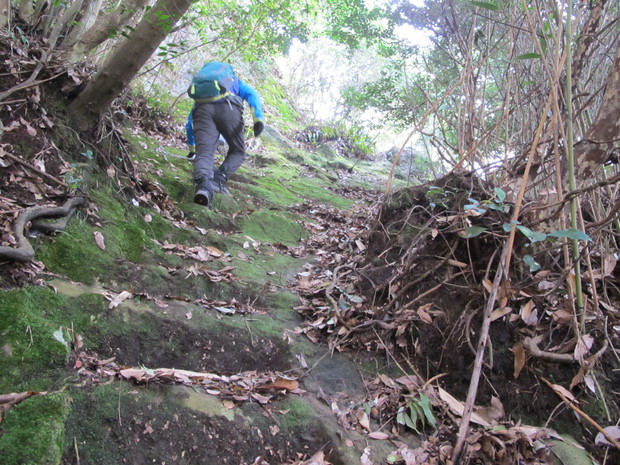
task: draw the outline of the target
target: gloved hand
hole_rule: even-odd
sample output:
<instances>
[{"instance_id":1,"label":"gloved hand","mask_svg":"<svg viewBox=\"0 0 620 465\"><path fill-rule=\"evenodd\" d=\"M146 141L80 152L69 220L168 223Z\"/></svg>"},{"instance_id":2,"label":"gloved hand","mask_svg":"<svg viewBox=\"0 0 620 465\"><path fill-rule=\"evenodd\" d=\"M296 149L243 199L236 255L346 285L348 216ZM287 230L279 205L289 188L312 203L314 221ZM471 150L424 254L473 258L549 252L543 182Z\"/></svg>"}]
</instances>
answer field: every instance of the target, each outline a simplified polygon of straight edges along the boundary
<instances>
[{"instance_id":1,"label":"gloved hand","mask_svg":"<svg viewBox=\"0 0 620 465\"><path fill-rule=\"evenodd\" d=\"M261 121L256 121L253 126L254 136L257 137L261 134L264 128L264 123Z\"/></svg>"}]
</instances>

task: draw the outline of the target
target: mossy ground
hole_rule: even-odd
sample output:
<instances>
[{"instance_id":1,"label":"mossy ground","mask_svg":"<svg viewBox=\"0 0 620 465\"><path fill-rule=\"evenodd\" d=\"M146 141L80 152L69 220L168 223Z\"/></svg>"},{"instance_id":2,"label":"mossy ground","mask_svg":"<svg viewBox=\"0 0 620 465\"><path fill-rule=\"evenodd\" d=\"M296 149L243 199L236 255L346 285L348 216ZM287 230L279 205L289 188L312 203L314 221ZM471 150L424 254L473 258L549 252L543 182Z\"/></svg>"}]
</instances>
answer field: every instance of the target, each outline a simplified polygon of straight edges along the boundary
<instances>
[{"instance_id":1,"label":"mossy ground","mask_svg":"<svg viewBox=\"0 0 620 465\"><path fill-rule=\"evenodd\" d=\"M243 404L224 414L220 401L190 388L134 385L118 381L101 385L79 379L72 367L70 345L72 336L81 335L85 349L126 366L164 367L232 374L249 370L284 371L300 369L296 356L304 356L309 363L319 362L324 353L304 337L294 335L299 297L286 289L289 282L309 259L295 258L283 252L309 238L304 224L309 221L290 207L317 202L346 210L353 204L335 193L340 184L335 171L348 160L328 159L292 148L289 143L272 137L261 145L229 182L233 197L217 197L211 210L193 203L192 167L183 150L131 133L126 135L133 147L132 158L143 179L161 187L184 216L184 222L173 223L157 211L121 192L105 176L89 178L91 207L97 212L97 218L76 217L64 233L38 239L37 258L57 277L49 287L34 286L0 293L0 332L3 348L0 358L0 392L55 391L52 395L31 397L9 410L1 427L0 450L6 465L78 463L86 464L119 463L152 463L154 459L174 463L250 463L263 452L281 461L300 452L314 453L328 442L336 443L334 418L304 397L294 396L277 402L270 411L283 411L268 417L258 404ZM187 247L212 246L227 256L200 263L163 251L160 244L166 242ZM256 311L245 315L224 315L192 303L201 298L227 301L235 299ZM231 282L215 282L187 271L196 264L215 271L230 265L235 279ZM326 379L337 389L343 382L327 378L326 369L353 376L344 359L337 366L317 364L316 379ZM124 290L131 291L134 296L112 309L104 294L114 295ZM283 106L280 116L290 123L297 117ZM334 451L332 463L355 463ZM94 235L102 235L106 247L99 247Z\"/></svg>"}]
</instances>

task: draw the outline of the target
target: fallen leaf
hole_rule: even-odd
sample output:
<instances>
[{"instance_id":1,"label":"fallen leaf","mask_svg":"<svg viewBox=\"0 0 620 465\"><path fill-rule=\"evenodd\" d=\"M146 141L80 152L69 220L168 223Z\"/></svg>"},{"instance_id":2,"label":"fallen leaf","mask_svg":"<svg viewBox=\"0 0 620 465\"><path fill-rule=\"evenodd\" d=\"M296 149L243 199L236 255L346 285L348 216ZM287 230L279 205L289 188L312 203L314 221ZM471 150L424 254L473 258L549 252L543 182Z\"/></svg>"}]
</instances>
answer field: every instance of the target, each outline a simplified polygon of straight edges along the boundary
<instances>
[{"instance_id":1,"label":"fallen leaf","mask_svg":"<svg viewBox=\"0 0 620 465\"><path fill-rule=\"evenodd\" d=\"M384 440L389 438L389 435L385 433L378 431L376 432L372 432L368 434L368 437L378 440Z\"/></svg>"},{"instance_id":2,"label":"fallen leaf","mask_svg":"<svg viewBox=\"0 0 620 465\"><path fill-rule=\"evenodd\" d=\"M620 441L620 427L616 426L609 426L602 429L607 433L608 436L617 441ZM612 445L604 435L600 431L595 438L595 445L601 445L610 446Z\"/></svg>"},{"instance_id":3,"label":"fallen leaf","mask_svg":"<svg viewBox=\"0 0 620 465\"><path fill-rule=\"evenodd\" d=\"M458 416L462 416L464 409L464 404L455 398L441 387L438 387L438 392L439 396L448 406L451 411ZM471 421L480 425L488 427L492 425L490 423L475 412L472 412L471 417Z\"/></svg>"},{"instance_id":4,"label":"fallen leaf","mask_svg":"<svg viewBox=\"0 0 620 465\"><path fill-rule=\"evenodd\" d=\"M94 235L95 241L97 245L101 250L105 250L105 244L104 237L101 232L97 231L94 231Z\"/></svg>"},{"instance_id":5,"label":"fallen leaf","mask_svg":"<svg viewBox=\"0 0 620 465\"><path fill-rule=\"evenodd\" d=\"M594 340L592 336L588 334L582 336L578 333L578 341L576 346L574 350L575 359L579 361L583 361L584 357L590 350L593 344Z\"/></svg>"},{"instance_id":6,"label":"fallen leaf","mask_svg":"<svg viewBox=\"0 0 620 465\"><path fill-rule=\"evenodd\" d=\"M512 308L508 307L504 307L494 310L491 314L490 319L490 323L506 315L512 311Z\"/></svg>"},{"instance_id":7,"label":"fallen leaf","mask_svg":"<svg viewBox=\"0 0 620 465\"><path fill-rule=\"evenodd\" d=\"M261 386L257 386L256 389L259 390L281 389L285 389L290 390L296 389L300 386L297 380L291 379L281 378L283 377L277 377L275 381Z\"/></svg>"},{"instance_id":8,"label":"fallen leaf","mask_svg":"<svg viewBox=\"0 0 620 465\"><path fill-rule=\"evenodd\" d=\"M515 379L519 377L520 373L524 367L526 362L526 353L523 342L520 341L512 347L512 351L514 355L514 371L513 375Z\"/></svg>"},{"instance_id":9,"label":"fallen leaf","mask_svg":"<svg viewBox=\"0 0 620 465\"><path fill-rule=\"evenodd\" d=\"M363 452L362 456L360 457L360 461L361 465L373 465L372 461L371 461L369 456L370 454L370 448L366 447Z\"/></svg>"},{"instance_id":10,"label":"fallen leaf","mask_svg":"<svg viewBox=\"0 0 620 465\"><path fill-rule=\"evenodd\" d=\"M146 214L144 217L144 221L147 223L151 223L152 221L152 216L150 214Z\"/></svg>"},{"instance_id":11,"label":"fallen leaf","mask_svg":"<svg viewBox=\"0 0 620 465\"><path fill-rule=\"evenodd\" d=\"M420 318L423 322L427 324L431 324L432 323L432 319L431 315L426 311L431 308L433 304L429 303L417 309L417 313Z\"/></svg>"},{"instance_id":12,"label":"fallen leaf","mask_svg":"<svg viewBox=\"0 0 620 465\"><path fill-rule=\"evenodd\" d=\"M360 409L356 411L356 417L360 425L367 430L370 430L369 418L365 411Z\"/></svg>"},{"instance_id":13,"label":"fallen leaf","mask_svg":"<svg viewBox=\"0 0 620 465\"><path fill-rule=\"evenodd\" d=\"M530 326L535 326L538 322L538 311L535 306L534 302L531 298L528 302L521 307L520 315L523 322Z\"/></svg>"},{"instance_id":14,"label":"fallen leaf","mask_svg":"<svg viewBox=\"0 0 620 465\"><path fill-rule=\"evenodd\" d=\"M190 311L185 314L185 315L188 320L192 319L192 315L193 316L191 311Z\"/></svg>"},{"instance_id":15,"label":"fallen leaf","mask_svg":"<svg viewBox=\"0 0 620 465\"><path fill-rule=\"evenodd\" d=\"M318 451L318 452L314 454L311 458L306 461L303 462L299 465L328 465L328 464L324 459L324 455L323 451Z\"/></svg>"},{"instance_id":16,"label":"fallen leaf","mask_svg":"<svg viewBox=\"0 0 620 465\"><path fill-rule=\"evenodd\" d=\"M127 291L123 291L117 295L110 303L109 305L109 309L112 309L116 307L121 303L128 298L132 296L133 295L129 292Z\"/></svg>"}]
</instances>

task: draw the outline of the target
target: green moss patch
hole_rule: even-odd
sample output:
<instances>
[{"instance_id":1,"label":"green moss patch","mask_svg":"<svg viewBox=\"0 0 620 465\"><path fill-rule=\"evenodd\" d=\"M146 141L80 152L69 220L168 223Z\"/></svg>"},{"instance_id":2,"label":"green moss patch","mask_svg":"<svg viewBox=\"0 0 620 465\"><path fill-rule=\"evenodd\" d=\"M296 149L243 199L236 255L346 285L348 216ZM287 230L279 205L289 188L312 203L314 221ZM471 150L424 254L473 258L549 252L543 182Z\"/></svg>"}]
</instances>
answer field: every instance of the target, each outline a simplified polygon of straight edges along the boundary
<instances>
[{"instance_id":1,"label":"green moss patch","mask_svg":"<svg viewBox=\"0 0 620 465\"><path fill-rule=\"evenodd\" d=\"M240 220L242 233L249 236L258 241L291 246L297 245L299 241L308 237L308 232L298 223L291 219L290 215L280 212L262 210L245 217Z\"/></svg>"},{"instance_id":2,"label":"green moss patch","mask_svg":"<svg viewBox=\"0 0 620 465\"><path fill-rule=\"evenodd\" d=\"M66 375L66 368L69 350L61 325L54 317L62 301L52 290L42 287L28 287L20 290L0 292L0 333L3 346L0 355L0 393L17 392L30 390L39 391L51 389L58 378Z\"/></svg>"},{"instance_id":3,"label":"green moss patch","mask_svg":"<svg viewBox=\"0 0 620 465\"><path fill-rule=\"evenodd\" d=\"M0 437L0 455L3 465L55 465L59 464L63 454L65 445L65 421L69 411L65 393L61 394L51 394L44 396L35 395L21 402L8 411L2 425L3 433Z\"/></svg>"},{"instance_id":4,"label":"green moss patch","mask_svg":"<svg viewBox=\"0 0 620 465\"><path fill-rule=\"evenodd\" d=\"M302 197L316 201L325 204L331 205L338 208L348 209L353 205L353 201L342 197L331 191L325 181L315 178L305 178L289 182L288 185L292 192Z\"/></svg>"}]
</instances>

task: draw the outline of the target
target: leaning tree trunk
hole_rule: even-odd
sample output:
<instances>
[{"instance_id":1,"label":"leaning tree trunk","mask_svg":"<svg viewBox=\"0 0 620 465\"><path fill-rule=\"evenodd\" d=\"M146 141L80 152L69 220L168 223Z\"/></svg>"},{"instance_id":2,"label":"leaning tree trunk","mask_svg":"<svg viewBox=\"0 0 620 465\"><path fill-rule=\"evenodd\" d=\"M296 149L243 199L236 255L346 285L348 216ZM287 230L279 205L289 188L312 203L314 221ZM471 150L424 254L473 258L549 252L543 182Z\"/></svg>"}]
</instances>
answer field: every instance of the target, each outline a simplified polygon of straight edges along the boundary
<instances>
[{"instance_id":1,"label":"leaning tree trunk","mask_svg":"<svg viewBox=\"0 0 620 465\"><path fill-rule=\"evenodd\" d=\"M587 180L603 165L610 159L616 145L620 139L620 47L618 47L614 62L606 82L606 86L602 101L595 119L580 141L574 147L575 166L579 167L579 176L581 180Z\"/></svg>"},{"instance_id":2,"label":"leaning tree trunk","mask_svg":"<svg viewBox=\"0 0 620 465\"><path fill-rule=\"evenodd\" d=\"M135 76L172 29L174 24L184 15L194 0L158 0L154 7L149 10L137 26L133 34L122 42L100 70L71 104L72 115L78 128L85 131L91 129L97 125L102 114L108 109L115 97L116 98Z\"/></svg>"}]
</instances>

